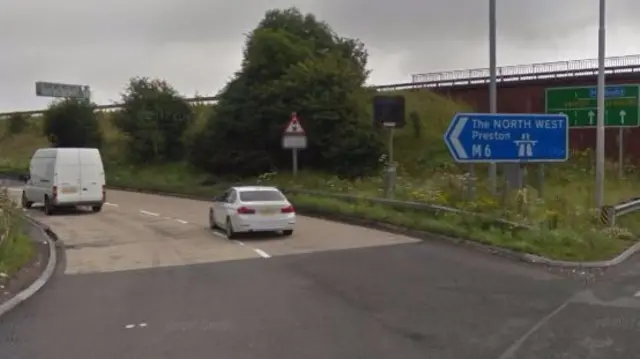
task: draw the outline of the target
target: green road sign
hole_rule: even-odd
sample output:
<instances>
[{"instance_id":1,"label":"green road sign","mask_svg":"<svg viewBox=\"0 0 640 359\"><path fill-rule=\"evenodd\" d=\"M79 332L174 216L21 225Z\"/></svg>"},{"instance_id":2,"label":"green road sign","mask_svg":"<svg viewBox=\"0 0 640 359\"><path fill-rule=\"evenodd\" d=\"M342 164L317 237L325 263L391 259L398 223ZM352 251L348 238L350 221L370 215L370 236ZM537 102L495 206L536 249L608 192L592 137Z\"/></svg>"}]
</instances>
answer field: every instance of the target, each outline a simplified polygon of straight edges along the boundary
<instances>
[{"instance_id":1,"label":"green road sign","mask_svg":"<svg viewBox=\"0 0 640 359\"><path fill-rule=\"evenodd\" d=\"M568 115L570 127L595 127L597 119L597 92L595 87L574 87L552 88L546 89L545 102L545 113L562 113ZM640 127L640 85L612 85L606 87L605 96L605 125L609 127Z\"/></svg>"}]
</instances>

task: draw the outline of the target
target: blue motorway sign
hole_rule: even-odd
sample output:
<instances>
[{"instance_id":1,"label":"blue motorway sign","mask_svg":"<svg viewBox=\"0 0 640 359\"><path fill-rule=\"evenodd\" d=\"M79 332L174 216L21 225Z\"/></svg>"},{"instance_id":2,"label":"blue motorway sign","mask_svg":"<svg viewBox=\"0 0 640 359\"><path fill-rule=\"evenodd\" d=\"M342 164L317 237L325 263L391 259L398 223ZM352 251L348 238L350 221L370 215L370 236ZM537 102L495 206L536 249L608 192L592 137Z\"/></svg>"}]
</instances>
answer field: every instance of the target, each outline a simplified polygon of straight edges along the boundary
<instances>
[{"instance_id":1,"label":"blue motorway sign","mask_svg":"<svg viewBox=\"0 0 640 359\"><path fill-rule=\"evenodd\" d=\"M497 114L475 113L458 113L454 117L444 136L445 141L453 158L458 162L465 163L500 162L504 163L535 162L565 162L569 156L569 135L568 116L561 114Z\"/></svg>"}]
</instances>

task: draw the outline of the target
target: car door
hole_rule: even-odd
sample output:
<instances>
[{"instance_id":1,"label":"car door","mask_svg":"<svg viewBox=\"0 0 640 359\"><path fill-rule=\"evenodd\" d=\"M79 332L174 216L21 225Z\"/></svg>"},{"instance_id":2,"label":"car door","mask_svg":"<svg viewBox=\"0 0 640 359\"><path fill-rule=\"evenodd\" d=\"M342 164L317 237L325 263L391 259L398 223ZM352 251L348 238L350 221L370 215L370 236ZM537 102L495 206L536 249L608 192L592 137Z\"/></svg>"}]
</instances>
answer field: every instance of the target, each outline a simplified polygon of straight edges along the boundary
<instances>
[{"instance_id":1,"label":"car door","mask_svg":"<svg viewBox=\"0 0 640 359\"><path fill-rule=\"evenodd\" d=\"M223 202L224 212L224 216L223 220L224 220L226 224L226 218L231 216L236 213L236 206L235 204L237 201L238 196L237 191L232 189L228 195L224 203Z\"/></svg>"},{"instance_id":2,"label":"car door","mask_svg":"<svg viewBox=\"0 0 640 359\"><path fill-rule=\"evenodd\" d=\"M213 219L217 225L224 225L226 221L226 214L224 205L226 202L228 197L231 192L231 189L228 189L221 195L216 198L212 206L213 208Z\"/></svg>"}]
</instances>

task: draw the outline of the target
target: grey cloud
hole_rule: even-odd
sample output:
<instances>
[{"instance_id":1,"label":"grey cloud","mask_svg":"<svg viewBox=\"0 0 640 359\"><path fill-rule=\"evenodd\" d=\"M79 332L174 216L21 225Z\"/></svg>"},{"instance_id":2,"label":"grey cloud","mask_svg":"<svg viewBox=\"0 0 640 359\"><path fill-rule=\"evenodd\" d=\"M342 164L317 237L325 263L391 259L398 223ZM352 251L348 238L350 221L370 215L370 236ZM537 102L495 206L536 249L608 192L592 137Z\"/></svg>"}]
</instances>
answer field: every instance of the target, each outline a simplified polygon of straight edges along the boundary
<instances>
[{"instance_id":1,"label":"grey cloud","mask_svg":"<svg viewBox=\"0 0 640 359\"><path fill-rule=\"evenodd\" d=\"M113 0L108 2L93 0L67 0L62 2L30 1L5 1L0 16L0 110L21 109L45 106L49 100L34 98L33 82L39 80L91 84L98 103L117 100L128 78L138 75L163 77L185 94L212 94L218 91L239 66L244 37L257 23L268 8L296 5L306 12L313 12L328 22L341 34L362 39L370 49L373 72L370 83L408 81L410 73L487 66L488 0L396 0L391 2L379 0L238 0L233 2L217 0ZM597 11L597 0L498 0L499 64L525 63L595 56ZM640 1L634 0L609 1L609 53L618 54L640 51L632 39L639 29L635 18L640 12Z\"/></svg>"}]
</instances>

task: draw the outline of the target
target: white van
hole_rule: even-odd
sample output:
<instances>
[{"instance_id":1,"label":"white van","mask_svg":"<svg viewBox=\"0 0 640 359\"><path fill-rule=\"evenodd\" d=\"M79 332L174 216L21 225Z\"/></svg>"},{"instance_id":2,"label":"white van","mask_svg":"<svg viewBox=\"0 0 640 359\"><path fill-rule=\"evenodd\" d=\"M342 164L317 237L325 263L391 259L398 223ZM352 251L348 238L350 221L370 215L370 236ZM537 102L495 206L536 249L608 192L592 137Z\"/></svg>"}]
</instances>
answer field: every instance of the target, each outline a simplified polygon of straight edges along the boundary
<instances>
[{"instance_id":1,"label":"white van","mask_svg":"<svg viewBox=\"0 0 640 359\"><path fill-rule=\"evenodd\" d=\"M95 148L43 148L37 150L31 159L30 166L30 173L22 195L22 206L29 209L35 202L44 204L44 212L50 216L57 207L91 206L94 212L100 212L105 201L105 177L103 164L99 150Z\"/></svg>"}]
</instances>

